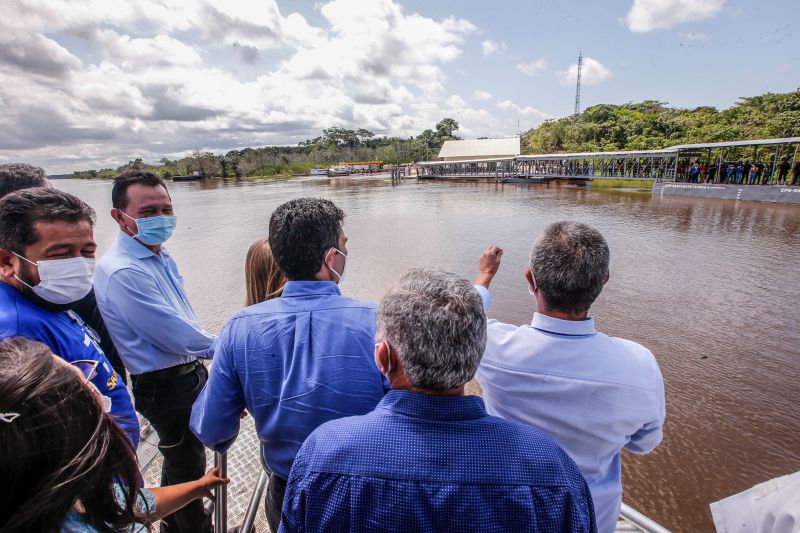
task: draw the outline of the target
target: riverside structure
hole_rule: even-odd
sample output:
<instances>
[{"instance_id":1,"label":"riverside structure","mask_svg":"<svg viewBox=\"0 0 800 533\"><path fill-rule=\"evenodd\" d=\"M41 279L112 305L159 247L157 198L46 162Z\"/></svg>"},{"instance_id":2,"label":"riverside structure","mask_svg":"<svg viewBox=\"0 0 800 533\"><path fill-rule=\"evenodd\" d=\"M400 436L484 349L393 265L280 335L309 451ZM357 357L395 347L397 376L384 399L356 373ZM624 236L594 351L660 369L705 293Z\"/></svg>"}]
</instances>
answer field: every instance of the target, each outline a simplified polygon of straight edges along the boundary
<instances>
[{"instance_id":1,"label":"riverside structure","mask_svg":"<svg viewBox=\"0 0 800 533\"><path fill-rule=\"evenodd\" d=\"M798 156L800 137L782 138L679 145L657 150L568 153L533 155L522 155L511 157L420 162L417 166L419 179L449 178L454 179L492 179L502 183L541 183L564 182L588 185L595 180L651 181L654 193L800 203L800 162ZM748 176L750 169L759 169L755 177ZM750 187L750 185L765 185L770 187Z\"/></svg>"}]
</instances>

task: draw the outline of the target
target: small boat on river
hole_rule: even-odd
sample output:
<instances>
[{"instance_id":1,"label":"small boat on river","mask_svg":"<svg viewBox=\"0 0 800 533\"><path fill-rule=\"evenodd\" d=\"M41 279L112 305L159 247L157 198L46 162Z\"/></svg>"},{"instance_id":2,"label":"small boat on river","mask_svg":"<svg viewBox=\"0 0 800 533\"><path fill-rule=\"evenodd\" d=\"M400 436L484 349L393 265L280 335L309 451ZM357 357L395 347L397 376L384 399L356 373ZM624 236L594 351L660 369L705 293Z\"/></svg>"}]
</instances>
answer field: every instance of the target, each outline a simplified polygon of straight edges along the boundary
<instances>
[{"instance_id":1,"label":"small boat on river","mask_svg":"<svg viewBox=\"0 0 800 533\"><path fill-rule=\"evenodd\" d=\"M172 176L172 181L198 181L204 179L204 176L197 171L196 171L191 174L187 175L176 176Z\"/></svg>"},{"instance_id":2,"label":"small boat on river","mask_svg":"<svg viewBox=\"0 0 800 533\"><path fill-rule=\"evenodd\" d=\"M336 166L329 169L328 168L327 175L330 177L345 176L350 175L351 171L349 167L345 166Z\"/></svg>"}]
</instances>

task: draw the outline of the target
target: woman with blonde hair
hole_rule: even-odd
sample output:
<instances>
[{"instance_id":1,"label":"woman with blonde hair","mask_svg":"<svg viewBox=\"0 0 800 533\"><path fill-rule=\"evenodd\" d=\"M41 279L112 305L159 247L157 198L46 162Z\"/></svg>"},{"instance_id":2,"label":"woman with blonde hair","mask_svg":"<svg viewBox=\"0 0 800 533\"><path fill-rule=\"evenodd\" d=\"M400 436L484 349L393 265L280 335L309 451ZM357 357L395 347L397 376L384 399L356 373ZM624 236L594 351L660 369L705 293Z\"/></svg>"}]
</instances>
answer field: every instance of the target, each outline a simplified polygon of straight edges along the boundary
<instances>
[{"instance_id":1,"label":"woman with blonde hair","mask_svg":"<svg viewBox=\"0 0 800 533\"><path fill-rule=\"evenodd\" d=\"M252 244L247 253L245 269L246 295L246 307L280 296L287 281L274 259L267 239L260 239Z\"/></svg>"}]
</instances>

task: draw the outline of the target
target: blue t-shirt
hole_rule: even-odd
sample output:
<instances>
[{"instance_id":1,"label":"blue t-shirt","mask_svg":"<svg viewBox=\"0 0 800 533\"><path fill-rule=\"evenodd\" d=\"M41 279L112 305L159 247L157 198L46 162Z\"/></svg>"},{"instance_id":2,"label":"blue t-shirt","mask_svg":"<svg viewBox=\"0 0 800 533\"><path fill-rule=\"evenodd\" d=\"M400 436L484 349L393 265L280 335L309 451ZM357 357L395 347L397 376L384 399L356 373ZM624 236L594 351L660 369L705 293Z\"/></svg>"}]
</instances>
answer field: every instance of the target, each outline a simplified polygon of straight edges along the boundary
<instances>
[{"instance_id":1,"label":"blue t-shirt","mask_svg":"<svg viewBox=\"0 0 800 533\"><path fill-rule=\"evenodd\" d=\"M135 448L139 441L139 423L130 396L123 382L114 370L95 340L96 335L73 311L55 312L44 309L33 303L19 291L6 283L0 282L0 340L16 337L24 337L46 344L54 354L69 362L79 360L96 360L101 362L97 368L97 374L92 382L103 395L111 399L112 404L110 413L114 419L128 435Z\"/></svg>"}]
</instances>

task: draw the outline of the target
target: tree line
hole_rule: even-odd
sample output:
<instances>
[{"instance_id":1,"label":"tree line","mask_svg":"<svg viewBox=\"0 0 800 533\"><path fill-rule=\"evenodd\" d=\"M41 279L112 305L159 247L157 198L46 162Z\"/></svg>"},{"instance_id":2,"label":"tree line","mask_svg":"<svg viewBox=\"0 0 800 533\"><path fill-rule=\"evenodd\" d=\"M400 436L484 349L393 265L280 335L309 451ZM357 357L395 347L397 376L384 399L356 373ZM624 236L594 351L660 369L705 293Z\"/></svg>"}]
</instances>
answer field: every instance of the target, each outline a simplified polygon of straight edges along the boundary
<instances>
[{"instance_id":1,"label":"tree line","mask_svg":"<svg viewBox=\"0 0 800 533\"><path fill-rule=\"evenodd\" d=\"M457 121L451 118L444 118L431 129L427 129L418 135L407 138L401 137L376 136L373 132L360 128L355 130L338 127L325 128L320 136L300 142L297 146L271 146L229 151L223 154L197 150L186 157L175 159L163 158L158 163L148 164L138 157L119 167L96 170L78 171L69 177L90 178L112 178L122 171L133 168L150 170L166 178L197 173L205 177L219 176L226 177L281 176L308 174L311 168L326 167L348 161L382 161L388 164L400 164L435 158L445 140L460 139L454 133L459 127Z\"/></svg>"},{"instance_id":2,"label":"tree line","mask_svg":"<svg viewBox=\"0 0 800 533\"><path fill-rule=\"evenodd\" d=\"M526 132L522 139L522 152L528 154L658 149L683 144L800 136L800 89L787 93L769 93L759 96L741 98L730 108L720 111L713 107L704 106L689 110L670 107L664 102L649 100L643 102L618 105L603 104L589 107L579 115L548 121Z\"/></svg>"},{"instance_id":3,"label":"tree line","mask_svg":"<svg viewBox=\"0 0 800 533\"><path fill-rule=\"evenodd\" d=\"M523 134L521 142L522 154L658 149L681 144L800 136L800 89L786 93L769 93L759 96L741 98L730 108L721 110L708 106L687 109L670 107L667 103L653 100L619 105L602 104L587 108L581 114L547 121ZM139 157L117 168L75 172L72 177L113 178L118 172L130 168L147 168L166 178L197 172L204 176L241 177L307 174L311 168L326 167L348 161L383 161L388 164L403 164L415 161L435 159L444 141L459 138L455 134L459 127L458 122L451 118L444 118L433 127L411 137L377 136L367 129L325 128L320 136L300 142L297 146L271 146L233 150L220 154L204 151L196 151L185 157L174 159L164 158L154 164L146 163Z\"/></svg>"}]
</instances>

